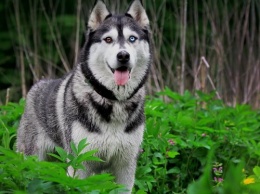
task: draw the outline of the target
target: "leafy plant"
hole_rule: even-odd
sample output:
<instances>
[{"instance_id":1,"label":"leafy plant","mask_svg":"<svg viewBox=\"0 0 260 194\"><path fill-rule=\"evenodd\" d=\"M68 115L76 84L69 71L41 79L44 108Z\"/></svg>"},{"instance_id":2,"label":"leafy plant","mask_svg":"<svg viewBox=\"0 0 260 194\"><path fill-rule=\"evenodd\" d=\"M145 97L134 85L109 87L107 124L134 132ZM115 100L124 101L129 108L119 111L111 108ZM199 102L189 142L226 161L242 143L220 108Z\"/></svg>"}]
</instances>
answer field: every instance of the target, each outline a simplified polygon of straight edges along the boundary
<instances>
[{"instance_id":1,"label":"leafy plant","mask_svg":"<svg viewBox=\"0 0 260 194\"><path fill-rule=\"evenodd\" d=\"M93 156L97 151L98 150L94 150L83 152L82 154L82 152L86 147L89 144L85 143L88 141L86 139L82 139L79 143L77 147L74 142L71 142L70 144L72 152L73 153L70 153L66 152L63 148L59 147L55 147L55 149L58 154L59 155L50 153L49 155L67 164L67 168L71 166L74 170L72 177L75 177L77 170L87 170L83 164L84 161L92 161L103 162L102 160L97 157Z\"/></svg>"},{"instance_id":2,"label":"leafy plant","mask_svg":"<svg viewBox=\"0 0 260 194\"><path fill-rule=\"evenodd\" d=\"M122 186L116 185L113 181L114 177L108 174L104 174L91 176L85 179L79 179L75 177L67 176L67 163L52 162L40 161L34 156L24 157L22 154L14 152L10 150L0 147L0 181L1 179L0 187L2 191L25 191L29 193L70 193L81 192L90 193L95 191L95 193L106 193L110 192L122 191Z\"/></svg>"},{"instance_id":3,"label":"leafy plant","mask_svg":"<svg viewBox=\"0 0 260 194\"><path fill-rule=\"evenodd\" d=\"M6 191L10 190L13 191L26 191L29 193L68 193L80 192L91 193L105 193L112 192L110 193L124 191L123 187L114 183L113 180L115 178L108 174L103 174L91 176L85 179L79 179L75 176L71 177L67 175L67 167L72 166L75 170L81 169L86 170L88 169L83 168L82 161L102 161L93 155L95 151L86 152L81 154L82 149L87 147L86 141L84 138L77 147L73 144L71 144L74 150L75 147L77 154L73 155L65 152L62 148L56 147L57 154L49 154L52 156L60 160L62 162L52 162L40 161L34 156L24 156L11 150L0 147L0 179L1 181L0 186L1 190ZM69 163L66 159L70 159Z\"/></svg>"},{"instance_id":4,"label":"leafy plant","mask_svg":"<svg viewBox=\"0 0 260 194\"><path fill-rule=\"evenodd\" d=\"M260 112L252 109L246 105L239 105L232 107L224 105L222 101L215 99L215 93L206 94L198 91L195 96L188 92L181 95L167 88L155 97L147 97L145 108L146 120L146 128L143 141L138 160L135 185L133 193L142 194L148 193L183 194L203 193L224 194L242 193L247 194L260 194L260 172L259 168L260 156ZM4 193L8 192L45 193L118 193L124 191L123 187L115 184L111 175L107 174L96 175L83 179L78 179L76 171L81 170L87 170L81 162L88 161L103 162L94 156L96 150L86 152L87 141L83 140L76 145L71 142L71 153L67 153L64 149L56 147L56 153L50 155L58 160L54 162L38 161L37 157L24 155L15 152L15 143L16 131L23 108L24 103L22 99L19 104L11 103L5 106L1 106L0 115L0 146L0 190ZM72 177L66 175L68 166L75 168Z\"/></svg>"},{"instance_id":5,"label":"leafy plant","mask_svg":"<svg viewBox=\"0 0 260 194\"><path fill-rule=\"evenodd\" d=\"M39 161L36 156L25 156L22 154L16 152L15 144L16 132L23 109L24 105L24 100L21 100L19 104L13 103L9 103L5 106L1 106L0 115L0 137L2 140L0 146L0 189L1 193L11 193L15 192L22 193L81 193L117 193L124 190L123 186L117 185L114 181L114 177L108 174L103 174L91 176L85 179L79 179L75 175L77 170L87 170L81 162L90 161L102 162L102 160L94 156L96 150L84 152L83 151L88 145L85 139L81 140L78 145L71 143L71 147L72 153L68 153L63 149L59 147L54 148L58 154L48 154L57 159L55 162ZM67 175L67 169L70 165L74 170L74 175L71 177Z\"/></svg>"},{"instance_id":6,"label":"leafy plant","mask_svg":"<svg viewBox=\"0 0 260 194\"><path fill-rule=\"evenodd\" d=\"M14 146L15 139L16 137L16 133L19 123L20 118L24 110L24 106L25 102L24 99L21 99L19 103L13 103L9 102L7 105L0 106L0 137L1 141L0 145L4 147L5 148L15 149Z\"/></svg>"},{"instance_id":7,"label":"leafy plant","mask_svg":"<svg viewBox=\"0 0 260 194\"><path fill-rule=\"evenodd\" d=\"M236 170L228 171L233 166L238 165L245 161L244 167L250 171L260 162L259 152L260 148L260 116L259 112L252 110L248 105L238 105L234 107L225 106L222 101L215 99L215 93L205 94L198 91L196 97L187 91L182 95L171 91L167 87L164 91L159 93L157 97L153 98L148 98L145 108L146 118L146 129L142 148L142 152L139 159L136 180L136 191L141 190L153 193L187 193L187 189L196 180L203 180L209 178L204 173L210 173L211 185L215 187L215 192L220 193L221 188L226 188L226 185L233 183L225 178L229 175L236 172ZM213 148L215 148L212 160L211 167L207 168L207 164L209 160L208 155ZM237 173L242 175L242 170Z\"/></svg>"}]
</instances>

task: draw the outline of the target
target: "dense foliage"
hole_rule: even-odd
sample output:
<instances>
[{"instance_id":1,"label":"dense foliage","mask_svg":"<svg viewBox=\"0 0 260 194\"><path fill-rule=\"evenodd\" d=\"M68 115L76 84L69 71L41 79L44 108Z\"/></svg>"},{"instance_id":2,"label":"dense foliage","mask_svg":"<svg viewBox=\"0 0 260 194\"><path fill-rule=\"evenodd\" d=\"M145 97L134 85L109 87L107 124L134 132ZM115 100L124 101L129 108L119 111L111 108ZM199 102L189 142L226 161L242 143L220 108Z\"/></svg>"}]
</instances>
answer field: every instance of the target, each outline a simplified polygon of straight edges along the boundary
<instances>
[{"instance_id":1,"label":"dense foliage","mask_svg":"<svg viewBox=\"0 0 260 194\"><path fill-rule=\"evenodd\" d=\"M182 96L167 89L154 98L147 98L145 109L146 115L146 129L138 164L134 192L139 194L150 193L158 194L169 193L208 194L212 193L223 194L255 194L260 193L260 113L245 105L238 105L234 107L225 106L220 100L214 100L215 93L205 94L198 91L196 96L186 92ZM94 155L96 151L92 151L85 153L81 152L87 144L84 139L79 145L70 144L74 154L69 154L60 148L56 148L57 153L53 157L58 160L51 162L39 161L33 156L27 157L15 152L16 129L24 106L24 100L20 100L19 104L11 103L5 106L1 106L0 113L0 193L103 193L117 193L123 190L122 186L114 184L112 176L108 174L96 175L83 180L67 176L66 169L70 165L77 169L87 170L80 163L85 160L94 160L101 163ZM70 162L66 164L68 158Z\"/></svg>"},{"instance_id":2,"label":"dense foliage","mask_svg":"<svg viewBox=\"0 0 260 194\"><path fill-rule=\"evenodd\" d=\"M148 94L153 94L167 86L176 92L183 88L192 91L204 89L208 91L217 90L224 101L231 104L242 103L249 103L255 107L260 107L259 99L260 95L260 62L259 58L260 48L260 0L254 0L206 0L202 1L186 0L142 0L150 20L153 42L155 47L154 62L148 84ZM95 0L68 0L64 1L44 0L0 0L0 7L0 92L0 104L3 104L6 98L7 88L10 88L8 98L12 101L17 101L24 96L32 84L43 77L48 78L59 77L70 70L75 65L78 51L84 40L85 23ZM104 0L113 13L124 12L131 0ZM209 65L206 73L201 71L205 65L200 59L204 56ZM200 80L204 80L202 85Z\"/></svg>"}]
</instances>

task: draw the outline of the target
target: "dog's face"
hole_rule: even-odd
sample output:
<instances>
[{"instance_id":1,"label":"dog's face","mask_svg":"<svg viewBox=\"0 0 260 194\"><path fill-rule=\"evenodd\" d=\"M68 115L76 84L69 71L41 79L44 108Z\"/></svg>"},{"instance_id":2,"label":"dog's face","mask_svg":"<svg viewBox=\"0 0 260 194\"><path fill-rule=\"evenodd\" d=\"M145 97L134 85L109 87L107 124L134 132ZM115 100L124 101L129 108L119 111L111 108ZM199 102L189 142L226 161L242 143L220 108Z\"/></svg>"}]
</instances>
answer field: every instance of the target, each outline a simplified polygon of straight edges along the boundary
<instances>
[{"instance_id":1,"label":"dog's face","mask_svg":"<svg viewBox=\"0 0 260 194\"><path fill-rule=\"evenodd\" d=\"M149 70L151 59L149 39L149 21L140 0L135 0L130 6L126 14L124 15L112 15L107 9L103 1L98 1L92 11L88 24L89 29L87 42L88 58L87 56L88 64L88 69L98 82L114 93L115 95L120 96L124 95L122 99L129 97L134 90L142 85L147 76Z\"/></svg>"}]
</instances>

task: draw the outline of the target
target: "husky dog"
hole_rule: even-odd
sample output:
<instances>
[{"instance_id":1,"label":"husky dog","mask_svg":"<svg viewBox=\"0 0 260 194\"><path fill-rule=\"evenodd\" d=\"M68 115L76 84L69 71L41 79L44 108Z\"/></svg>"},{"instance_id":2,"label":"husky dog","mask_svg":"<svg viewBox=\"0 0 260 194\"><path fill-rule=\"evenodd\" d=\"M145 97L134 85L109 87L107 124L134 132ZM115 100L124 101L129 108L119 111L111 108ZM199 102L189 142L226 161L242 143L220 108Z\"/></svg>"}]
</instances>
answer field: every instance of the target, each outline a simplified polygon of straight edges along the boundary
<instances>
[{"instance_id":1,"label":"husky dog","mask_svg":"<svg viewBox=\"0 0 260 194\"><path fill-rule=\"evenodd\" d=\"M140 0L134 0L124 15L111 15L103 1L98 0L95 5L90 15L86 39L79 58L78 64L73 71L61 79L49 80L42 80L35 84L28 93L25 111L22 117L18 131L17 143L18 151L23 152L27 155L37 155L41 161L46 159L47 153L52 152L55 146L59 146L70 152L70 142L79 143L83 138L87 138L88 145L85 151L97 149L97 156L106 162L86 162L87 172L77 172L77 176L82 178L105 171L109 172L116 177L116 183L125 184L130 193L134 183L137 156L143 136L145 118L144 113L145 82L147 78L152 60L149 27L149 20ZM69 174L73 173L73 169L69 169Z\"/></svg>"}]
</instances>

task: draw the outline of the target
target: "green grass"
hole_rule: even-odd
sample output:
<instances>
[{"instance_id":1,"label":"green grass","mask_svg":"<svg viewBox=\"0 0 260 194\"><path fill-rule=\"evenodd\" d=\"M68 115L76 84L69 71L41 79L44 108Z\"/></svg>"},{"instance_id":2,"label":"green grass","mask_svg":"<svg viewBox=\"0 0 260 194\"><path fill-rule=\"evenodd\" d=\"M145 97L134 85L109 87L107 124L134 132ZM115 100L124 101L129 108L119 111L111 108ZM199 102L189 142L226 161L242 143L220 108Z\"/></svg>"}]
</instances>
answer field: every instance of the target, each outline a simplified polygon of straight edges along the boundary
<instances>
[{"instance_id":1,"label":"green grass","mask_svg":"<svg viewBox=\"0 0 260 194\"><path fill-rule=\"evenodd\" d=\"M133 193L152 193L157 194L170 193L207 194L213 193L222 194L256 194L260 192L260 112L252 109L246 105L239 105L230 108L214 98L215 94L204 94L197 91L196 97L187 91L183 96L166 89L155 97L148 97L145 104L146 124L146 129L137 168L135 186ZM21 100L18 104L12 103L1 107L0 114L0 193L118 193L123 187L115 184L112 176L108 174L96 175L83 180L67 176L66 169L70 164L76 169L88 170L81 165L82 160L99 160L92 155L96 152L81 153L81 151L88 144L83 140L80 145L71 144L74 154L69 154L60 148L56 148L58 161L52 162L38 161L36 157L25 157L21 154L15 152L16 131L25 102ZM71 163L65 163L69 157Z\"/></svg>"}]
</instances>

